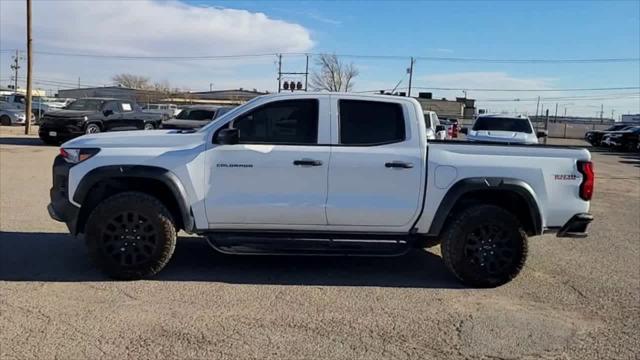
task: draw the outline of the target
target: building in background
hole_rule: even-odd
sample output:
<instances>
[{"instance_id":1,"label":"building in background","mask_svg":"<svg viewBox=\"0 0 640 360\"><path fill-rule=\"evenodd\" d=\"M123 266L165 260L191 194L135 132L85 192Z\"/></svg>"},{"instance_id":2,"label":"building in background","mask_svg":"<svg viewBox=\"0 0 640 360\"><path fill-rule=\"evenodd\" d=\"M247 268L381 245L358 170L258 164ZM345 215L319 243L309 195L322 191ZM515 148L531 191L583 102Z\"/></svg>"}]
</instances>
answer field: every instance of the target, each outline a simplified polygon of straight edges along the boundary
<instances>
[{"instance_id":1,"label":"building in background","mask_svg":"<svg viewBox=\"0 0 640 360\"><path fill-rule=\"evenodd\" d=\"M197 92L185 92L169 93L152 90L136 89L118 86L107 86L103 87L98 87L58 90L57 97L64 98L104 97L131 100L135 101L140 104L157 103L196 104L235 105L241 104L255 97L266 94L265 92L261 92L254 90L235 89Z\"/></svg>"},{"instance_id":2,"label":"building in background","mask_svg":"<svg viewBox=\"0 0 640 360\"><path fill-rule=\"evenodd\" d=\"M621 115L621 122L636 123L640 123L640 114L625 114Z\"/></svg>"},{"instance_id":3,"label":"building in background","mask_svg":"<svg viewBox=\"0 0 640 360\"><path fill-rule=\"evenodd\" d=\"M433 99L432 93L428 92L420 92L415 99L419 102L424 110L433 111L437 113L439 118L456 119L473 119L476 114L475 99L465 98L456 98L455 101L444 98L438 99Z\"/></svg>"}]
</instances>

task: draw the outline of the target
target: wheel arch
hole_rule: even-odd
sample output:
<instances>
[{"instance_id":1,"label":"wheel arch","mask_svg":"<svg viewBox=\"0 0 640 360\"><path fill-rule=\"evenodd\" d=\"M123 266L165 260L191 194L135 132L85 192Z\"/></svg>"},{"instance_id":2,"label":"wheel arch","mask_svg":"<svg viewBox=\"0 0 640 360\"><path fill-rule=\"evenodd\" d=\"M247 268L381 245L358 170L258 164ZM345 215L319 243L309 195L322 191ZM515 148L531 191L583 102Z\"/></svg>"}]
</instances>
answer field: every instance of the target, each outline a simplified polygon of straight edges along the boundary
<instances>
[{"instance_id":1,"label":"wheel arch","mask_svg":"<svg viewBox=\"0 0 640 360\"><path fill-rule=\"evenodd\" d=\"M443 230L448 220L454 215L470 205L479 203L492 204L500 206L514 213L523 225L524 229L529 236L542 234L542 216L532 188L529 184L522 180L512 178L479 177L460 180L451 187L442 200L437 210L428 232L428 236L439 236Z\"/></svg>"},{"instance_id":2,"label":"wheel arch","mask_svg":"<svg viewBox=\"0 0 640 360\"><path fill-rule=\"evenodd\" d=\"M164 204L171 213L177 227L191 233L195 223L187 200L188 198L184 187L176 175L167 169L152 166L133 165L129 166L105 166L94 169L85 175L77 187L72 199L81 206L76 227L76 233L83 233L85 224L91 212L102 200L119 193L127 191L138 191L155 197Z\"/></svg>"}]
</instances>

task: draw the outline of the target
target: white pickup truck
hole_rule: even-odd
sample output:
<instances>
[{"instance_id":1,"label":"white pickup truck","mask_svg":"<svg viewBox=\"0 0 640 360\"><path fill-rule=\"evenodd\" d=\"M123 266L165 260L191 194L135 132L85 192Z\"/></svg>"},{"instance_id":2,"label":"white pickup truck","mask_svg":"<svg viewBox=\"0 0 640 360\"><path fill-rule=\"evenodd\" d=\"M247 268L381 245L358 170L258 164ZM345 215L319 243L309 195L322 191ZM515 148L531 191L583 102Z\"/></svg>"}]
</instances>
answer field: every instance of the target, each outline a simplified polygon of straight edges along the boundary
<instances>
[{"instance_id":1,"label":"white pickup truck","mask_svg":"<svg viewBox=\"0 0 640 360\"><path fill-rule=\"evenodd\" d=\"M73 235L83 234L93 261L112 278L133 279L154 275L167 264L175 248L177 230L203 235L216 250L236 254L373 255L401 255L414 248L440 242L445 265L465 284L481 287L495 287L513 279L523 267L527 253L527 238L551 231L565 237L584 237L592 216L588 213L594 184L594 174L589 152L585 149L534 145L505 145L446 141L427 142L422 107L413 99L394 96L333 93L271 94L253 99L197 131L165 130L91 134L64 143L53 164L53 185L48 209L52 218L65 222Z\"/></svg>"}]
</instances>

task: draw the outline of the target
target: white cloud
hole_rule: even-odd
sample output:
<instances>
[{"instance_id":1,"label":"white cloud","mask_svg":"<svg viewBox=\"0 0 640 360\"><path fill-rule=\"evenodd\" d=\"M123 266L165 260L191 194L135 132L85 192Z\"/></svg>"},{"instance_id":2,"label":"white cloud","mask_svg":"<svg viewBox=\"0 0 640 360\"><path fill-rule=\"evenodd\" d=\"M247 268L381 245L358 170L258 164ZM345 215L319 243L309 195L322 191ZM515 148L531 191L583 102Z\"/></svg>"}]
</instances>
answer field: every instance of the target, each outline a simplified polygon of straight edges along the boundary
<instances>
[{"instance_id":1,"label":"white cloud","mask_svg":"<svg viewBox=\"0 0 640 360\"><path fill-rule=\"evenodd\" d=\"M33 1L33 34L35 54L35 78L61 78L72 80L81 77L85 84L107 84L113 74L128 72L148 76L155 80L169 80L173 85L201 90L208 89L211 81L217 87L227 86L251 88L255 87L272 90L275 76L272 57L191 61L147 60L124 60L51 56L36 53L40 51L139 56L168 56L254 54L310 51L314 44L309 30L298 24L272 18L263 13L209 6L196 6L176 1L164 2L148 0L127 1L116 0L112 1ZM0 1L0 45L2 49L25 48L25 1ZM0 76L4 84L9 76L10 53L4 52L0 56Z\"/></svg>"},{"instance_id":2,"label":"white cloud","mask_svg":"<svg viewBox=\"0 0 640 360\"><path fill-rule=\"evenodd\" d=\"M71 51L123 55L152 56L172 54L233 54L307 51L313 46L309 31L300 25L270 18L264 14L234 9L194 6L175 1L167 2L142 0L138 1L36 1L33 6L34 46ZM24 2L11 1L2 3L2 30L0 39L4 47L6 43L22 42L24 38Z\"/></svg>"},{"instance_id":3,"label":"white cloud","mask_svg":"<svg viewBox=\"0 0 640 360\"><path fill-rule=\"evenodd\" d=\"M513 89L532 89L537 90L546 89L550 89L554 79L548 78L522 78L514 77L505 72L463 72L459 73L437 74L424 76L420 78L430 86L448 88L472 88Z\"/></svg>"}]
</instances>

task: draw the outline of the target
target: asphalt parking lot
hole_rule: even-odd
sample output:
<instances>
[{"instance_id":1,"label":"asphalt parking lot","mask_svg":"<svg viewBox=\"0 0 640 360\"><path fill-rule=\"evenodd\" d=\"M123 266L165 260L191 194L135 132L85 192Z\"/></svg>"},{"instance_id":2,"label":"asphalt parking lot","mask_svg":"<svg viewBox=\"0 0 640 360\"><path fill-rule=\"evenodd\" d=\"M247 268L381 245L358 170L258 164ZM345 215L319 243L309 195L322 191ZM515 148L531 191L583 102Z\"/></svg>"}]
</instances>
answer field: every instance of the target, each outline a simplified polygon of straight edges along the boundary
<instances>
[{"instance_id":1,"label":"asphalt parking lot","mask_svg":"<svg viewBox=\"0 0 640 360\"><path fill-rule=\"evenodd\" d=\"M41 145L37 137L25 137L2 127L0 141L0 359L157 358L240 358L307 359L336 358L353 359L484 358L489 359L536 358L554 359L637 358L640 351L640 159L639 155L593 150L597 180L592 209L595 219L587 239L560 239L550 235L530 239L530 252L526 268L515 281L494 290L463 289L442 265L438 248L414 252L400 258L364 258L238 257L215 253L198 237L182 237L168 267L152 280L129 282L112 281L100 274L89 262L82 242L69 236L64 225L50 219L45 208L51 183L51 164L58 148ZM577 143L552 139L551 143Z\"/></svg>"}]
</instances>

